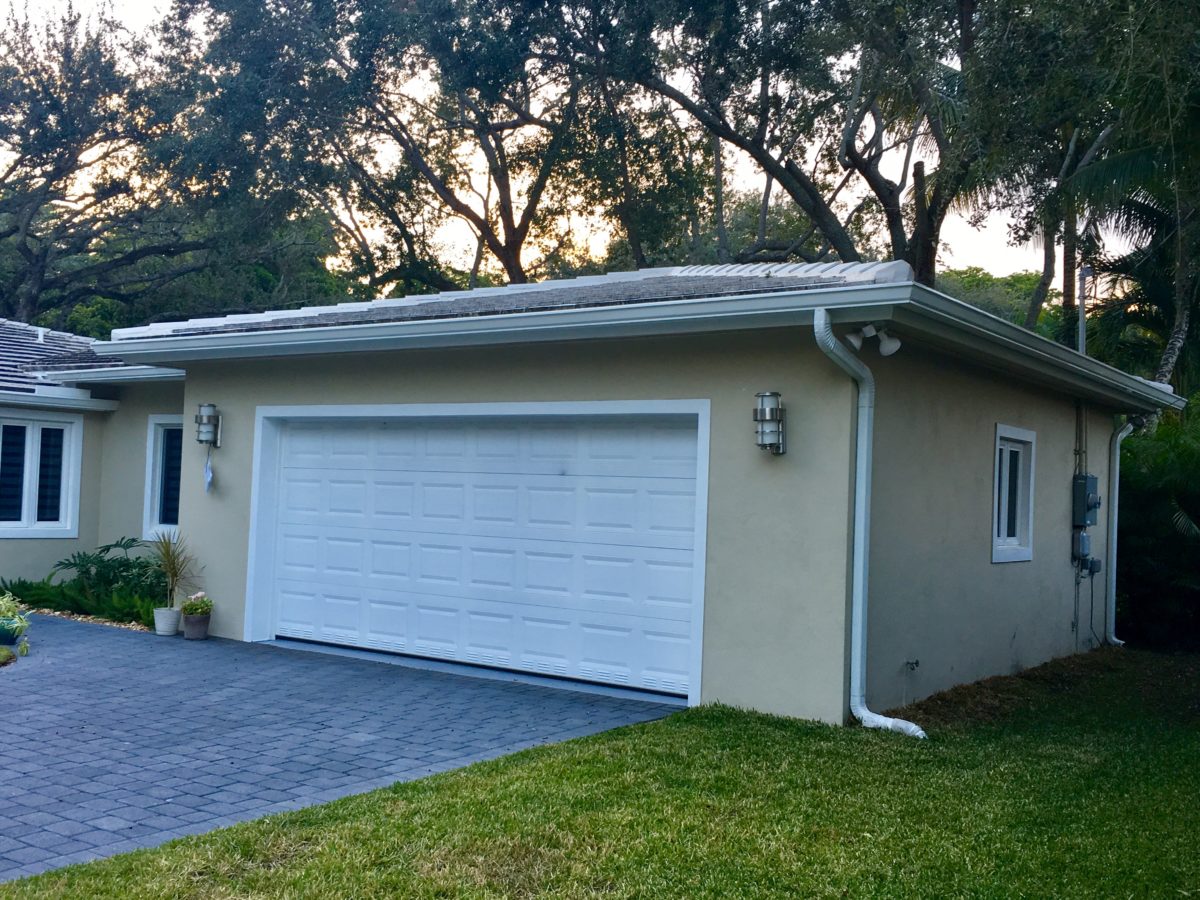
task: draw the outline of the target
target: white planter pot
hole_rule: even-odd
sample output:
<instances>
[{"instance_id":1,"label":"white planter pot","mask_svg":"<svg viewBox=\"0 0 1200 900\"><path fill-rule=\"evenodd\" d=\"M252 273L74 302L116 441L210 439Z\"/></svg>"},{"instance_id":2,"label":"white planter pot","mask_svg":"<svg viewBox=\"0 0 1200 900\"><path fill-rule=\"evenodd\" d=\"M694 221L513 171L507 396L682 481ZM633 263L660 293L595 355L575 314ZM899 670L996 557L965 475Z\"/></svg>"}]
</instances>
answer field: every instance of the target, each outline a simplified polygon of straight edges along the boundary
<instances>
[{"instance_id":1,"label":"white planter pot","mask_svg":"<svg viewBox=\"0 0 1200 900\"><path fill-rule=\"evenodd\" d=\"M154 608L155 633L159 635L170 636L174 635L178 632L180 620L180 610L169 607Z\"/></svg>"}]
</instances>

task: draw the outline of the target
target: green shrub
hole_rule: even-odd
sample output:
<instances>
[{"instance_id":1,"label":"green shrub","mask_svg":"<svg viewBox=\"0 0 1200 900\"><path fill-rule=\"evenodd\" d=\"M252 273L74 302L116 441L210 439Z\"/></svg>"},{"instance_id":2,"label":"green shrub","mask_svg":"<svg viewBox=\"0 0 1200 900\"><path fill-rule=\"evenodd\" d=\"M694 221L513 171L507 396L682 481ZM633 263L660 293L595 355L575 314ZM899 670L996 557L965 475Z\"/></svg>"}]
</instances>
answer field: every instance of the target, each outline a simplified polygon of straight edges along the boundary
<instances>
[{"instance_id":1,"label":"green shrub","mask_svg":"<svg viewBox=\"0 0 1200 900\"><path fill-rule=\"evenodd\" d=\"M1161 648L1200 649L1200 415L1190 411L1184 417L1165 417L1153 435L1132 435L1123 446L1119 527L1118 594L1118 633L1123 639ZM1200 402L1200 396L1192 398L1192 404Z\"/></svg>"},{"instance_id":2,"label":"green shrub","mask_svg":"<svg viewBox=\"0 0 1200 900\"><path fill-rule=\"evenodd\" d=\"M16 655L8 646L0 646L0 668L15 661Z\"/></svg>"},{"instance_id":3,"label":"green shrub","mask_svg":"<svg viewBox=\"0 0 1200 900\"><path fill-rule=\"evenodd\" d=\"M73 573L73 577L57 583L51 581L51 576L41 581L18 580L0 582L0 587L21 597L27 606L61 612L90 615L118 622L134 622L149 627L153 625L154 598L165 596L167 582L151 557L131 555L130 551L142 547L142 541L124 538L90 552L78 552L56 564L55 573Z\"/></svg>"},{"instance_id":4,"label":"green shrub","mask_svg":"<svg viewBox=\"0 0 1200 900\"><path fill-rule=\"evenodd\" d=\"M131 555L129 551L145 547L144 542L131 538L123 538L89 552L79 551L55 564L54 573L74 573L67 583L85 596L87 602L102 603L115 592L128 596L154 597L167 595L167 580L153 556Z\"/></svg>"}]
</instances>

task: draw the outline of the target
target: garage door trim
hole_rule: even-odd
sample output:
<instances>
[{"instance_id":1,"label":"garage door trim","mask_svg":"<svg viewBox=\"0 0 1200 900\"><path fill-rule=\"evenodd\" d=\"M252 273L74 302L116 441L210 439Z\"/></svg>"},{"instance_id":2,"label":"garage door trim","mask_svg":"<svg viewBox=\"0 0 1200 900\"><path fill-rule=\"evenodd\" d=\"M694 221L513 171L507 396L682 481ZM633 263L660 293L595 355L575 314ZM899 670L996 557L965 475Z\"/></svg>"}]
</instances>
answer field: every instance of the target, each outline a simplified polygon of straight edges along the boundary
<instances>
[{"instance_id":1,"label":"garage door trim","mask_svg":"<svg viewBox=\"0 0 1200 900\"><path fill-rule=\"evenodd\" d=\"M499 418L531 420L541 417L633 417L690 416L696 419L696 505L693 596L688 705L698 705L701 696L709 457L710 403L706 399L687 400L410 404L260 406L256 408L252 477L244 636L246 641L264 641L274 639L276 611L272 598L273 539L281 442L284 426L290 423L380 419Z\"/></svg>"}]
</instances>

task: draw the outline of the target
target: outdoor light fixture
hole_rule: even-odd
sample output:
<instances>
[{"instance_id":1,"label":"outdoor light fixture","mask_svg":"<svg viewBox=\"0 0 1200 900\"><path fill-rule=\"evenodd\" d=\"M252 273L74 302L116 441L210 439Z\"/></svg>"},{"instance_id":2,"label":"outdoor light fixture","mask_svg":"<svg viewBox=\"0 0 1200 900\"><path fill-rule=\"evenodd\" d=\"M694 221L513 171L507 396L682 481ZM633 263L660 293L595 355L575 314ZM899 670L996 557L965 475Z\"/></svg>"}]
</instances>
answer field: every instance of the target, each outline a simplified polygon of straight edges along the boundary
<instances>
[{"instance_id":1,"label":"outdoor light fixture","mask_svg":"<svg viewBox=\"0 0 1200 900\"><path fill-rule=\"evenodd\" d=\"M756 442L759 447L770 452L774 455L781 455L785 453L785 408L778 392L761 392L756 394L757 403L752 416L756 424Z\"/></svg>"},{"instance_id":2,"label":"outdoor light fixture","mask_svg":"<svg viewBox=\"0 0 1200 900\"><path fill-rule=\"evenodd\" d=\"M897 338L889 334L884 330L879 330L879 351L882 356L887 357L892 355L900 349L901 341Z\"/></svg>"},{"instance_id":3,"label":"outdoor light fixture","mask_svg":"<svg viewBox=\"0 0 1200 900\"><path fill-rule=\"evenodd\" d=\"M222 420L215 404L203 403L198 405L198 410L195 421L197 427L196 434L197 443L219 448L221 444L221 428Z\"/></svg>"},{"instance_id":4,"label":"outdoor light fixture","mask_svg":"<svg viewBox=\"0 0 1200 900\"><path fill-rule=\"evenodd\" d=\"M847 342L857 351L861 349L865 339L876 334L876 329L874 325L868 324L859 330L853 331L846 335Z\"/></svg>"},{"instance_id":5,"label":"outdoor light fixture","mask_svg":"<svg viewBox=\"0 0 1200 900\"><path fill-rule=\"evenodd\" d=\"M891 335L884 329L873 324L867 324L860 329L847 334L845 339L856 351L860 351L866 339L875 336L879 336L879 350L881 355L885 357L890 356L897 352L901 346L901 340Z\"/></svg>"}]
</instances>

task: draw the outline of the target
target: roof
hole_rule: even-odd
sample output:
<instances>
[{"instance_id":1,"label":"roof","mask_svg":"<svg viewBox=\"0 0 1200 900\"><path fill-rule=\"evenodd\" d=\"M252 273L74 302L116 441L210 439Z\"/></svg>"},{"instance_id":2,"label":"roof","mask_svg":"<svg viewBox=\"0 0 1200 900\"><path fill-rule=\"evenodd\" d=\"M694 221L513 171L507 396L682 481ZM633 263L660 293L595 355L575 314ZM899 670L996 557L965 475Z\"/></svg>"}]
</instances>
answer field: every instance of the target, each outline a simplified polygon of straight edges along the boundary
<instances>
[{"instance_id":1,"label":"roof","mask_svg":"<svg viewBox=\"0 0 1200 900\"><path fill-rule=\"evenodd\" d=\"M314 307L161 323L113 331L113 341L176 335L222 334L513 314L562 309L572 309L796 291L824 287L897 282L911 280L911 270L905 263L883 263L698 266L641 270L527 284Z\"/></svg>"},{"instance_id":2,"label":"roof","mask_svg":"<svg viewBox=\"0 0 1200 900\"><path fill-rule=\"evenodd\" d=\"M896 332L968 361L1128 413L1185 405L1168 387L1135 377L962 302L912 282L912 269L904 262L871 263L798 265L760 264L669 268L416 297L162 323L114 331L111 341L92 347L99 358L117 357L150 371L164 365L196 360L269 358L354 352L629 337L812 325L815 309L825 308L837 325L889 322Z\"/></svg>"},{"instance_id":3,"label":"roof","mask_svg":"<svg viewBox=\"0 0 1200 900\"><path fill-rule=\"evenodd\" d=\"M0 319L0 391L32 394L40 387L52 382L37 377L33 372L45 360L56 357L90 352L93 339L5 319Z\"/></svg>"}]
</instances>

